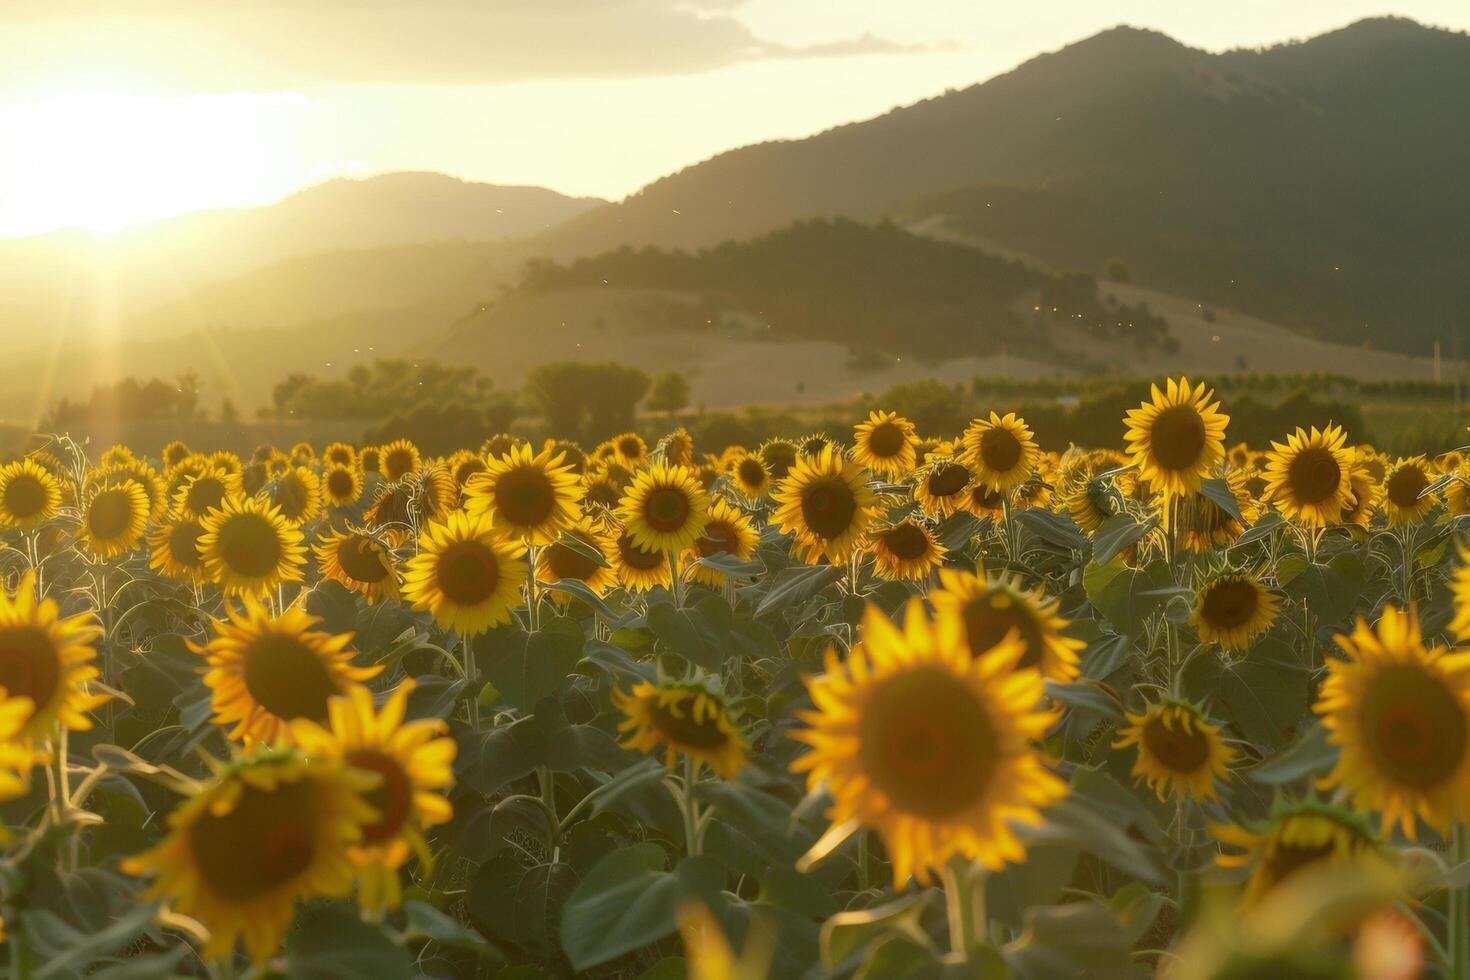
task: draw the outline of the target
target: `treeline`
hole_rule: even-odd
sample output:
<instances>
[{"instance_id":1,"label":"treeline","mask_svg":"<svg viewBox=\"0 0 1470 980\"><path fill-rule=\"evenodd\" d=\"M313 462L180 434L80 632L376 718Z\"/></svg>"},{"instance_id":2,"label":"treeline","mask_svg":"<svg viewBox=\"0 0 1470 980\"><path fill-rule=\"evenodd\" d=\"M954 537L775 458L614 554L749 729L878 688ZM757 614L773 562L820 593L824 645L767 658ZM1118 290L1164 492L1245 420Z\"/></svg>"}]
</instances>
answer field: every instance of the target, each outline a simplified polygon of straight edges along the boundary
<instances>
[{"instance_id":1,"label":"treeline","mask_svg":"<svg viewBox=\"0 0 1470 980\"><path fill-rule=\"evenodd\" d=\"M1103 299L1093 276L1056 275L972 248L916 235L888 222L872 225L842 219L802 221L749 241L730 241L696 253L656 248L623 248L563 265L543 258L527 263L517 289L530 294L602 286L692 292L708 298L708 309L734 308L758 317L772 330L845 344L858 353L881 352L933 359L997 351L1007 343L1082 367L1100 363L1099 356L1123 343L1139 350L1174 348L1166 322L1143 305L1131 306ZM1100 344L1094 352L1067 336L1074 331Z\"/></svg>"},{"instance_id":2,"label":"treeline","mask_svg":"<svg viewBox=\"0 0 1470 980\"><path fill-rule=\"evenodd\" d=\"M145 381L130 377L113 384L95 387L86 401L76 401L63 397L42 420L42 426L49 431L88 424L95 420L115 419L138 420L195 418L200 412L199 377L190 371L171 381L155 378Z\"/></svg>"}]
</instances>

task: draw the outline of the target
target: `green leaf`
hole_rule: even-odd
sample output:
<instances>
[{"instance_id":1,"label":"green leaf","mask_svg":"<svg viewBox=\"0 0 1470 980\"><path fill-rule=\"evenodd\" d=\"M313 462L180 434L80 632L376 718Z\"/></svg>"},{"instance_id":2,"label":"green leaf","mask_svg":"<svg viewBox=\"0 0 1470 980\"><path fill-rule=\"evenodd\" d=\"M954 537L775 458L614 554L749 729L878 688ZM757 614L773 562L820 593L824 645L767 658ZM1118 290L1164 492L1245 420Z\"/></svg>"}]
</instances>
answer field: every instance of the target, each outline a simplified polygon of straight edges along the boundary
<instances>
[{"instance_id":1,"label":"green leaf","mask_svg":"<svg viewBox=\"0 0 1470 980\"><path fill-rule=\"evenodd\" d=\"M1084 681L1077 683L1064 683L1048 680L1045 684L1046 693L1054 699L1070 706L1094 713L1108 719L1120 720L1124 718L1123 708L1113 693L1101 685Z\"/></svg>"},{"instance_id":2,"label":"green leaf","mask_svg":"<svg viewBox=\"0 0 1470 980\"><path fill-rule=\"evenodd\" d=\"M541 629L529 635L515 630L485 651L483 671L509 705L528 712L541 700L561 689L581 658L584 642L582 627L571 619L555 618L543 624ZM499 630L486 636L496 636Z\"/></svg>"},{"instance_id":3,"label":"green leaf","mask_svg":"<svg viewBox=\"0 0 1470 980\"><path fill-rule=\"evenodd\" d=\"M546 583L544 587L549 590L569 595L580 600L605 620L611 622L617 622L620 617L611 607L582 581L575 579L563 579L553 583Z\"/></svg>"},{"instance_id":4,"label":"green leaf","mask_svg":"<svg viewBox=\"0 0 1470 980\"><path fill-rule=\"evenodd\" d=\"M1319 724L1314 724L1297 740L1284 751L1251 770L1250 779L1270 785L1290 783L1315 774L1325 774L1335 763L1340 751L1338 747L1329 743L1327 730Z\"/></svg>"},{"instance_id":5,"label":"green leaf","mask_svg":"<svg viewBox=\"0 0 1470 980\"><path fill-rule=\"evenodd\" d=\"M647 613L648 624L666 651L691 662L709 671L718 671L729 649L732 615L729 605L719 596L707 595L691 606L677 608L666 602L651 604Z\"/></svg>"},{"instance_id":6,"label":"green leaf","mask_svg":"<svg viewBox=\"0 0 1470 980\"><path fill-rule=\"evenodd\" d=\"M1284 520L1280 514L1273 510L1262 515L1253 526L1245 530L1243 534L1230 544L1230 548L1241 547L1267 538L1284 525Z\"/></svg>"},{"instance_id":7,"label":"green leaf","mask_svg":"<svg viewBox=\"0 0 1470 980\"><path fill-rule=\"evenodd\" d=\"M541 957L549 957L555 953L557 931L568 896L577 886L577 873L565 862L535 865L527 869L506 858L496 857L482 864L470 883L466 899L466 911L479 930Z\"/></svg>"},{"instance_id":8,"label":"green leaf","mask_svg":"<svg viewBox=\"0 0 1470 980\"><path fill-rule=\"evenodd\" d=\"M822 926L819 941L822 964L830 969L885 937L902 936L925 945L929 938L919 921L929 901L927 892L905 894L894 900L872 908L839 913L828 918Z\"/></svg>"},{"instance_id":9,"label":"green leaf","mask_svg":"<svg viewBox=\"0 0 1470 980\"><path fill-rule=\"evenodd\" d=\"M771 576L766 593L757 606L755 614L759 617L782 611L791 606L805 601L838 580L846 572L843 568L830 565L794 566L782 569Z\"/></svg>"},{"instance_id":10,"label":"green leaf","mask_svg":"<svg viewBox=\"0 0 1470 980\"><path fill-rule=\"evenodd\" d=\"M604 569L612 568L600 550L573 534L563 533L558 540L557 545L563 547L592 562L598 567Z\"/></svg>"},{"instance_id":11,"label":"green leaf","mask_svg":"<svg viewBox=\"0 0 1470 980\"><path fill-rule=\"evenodd\" d=\"M297 926L286 938L287 965L285 975L290 980L354 980L363 976L406 977L411 975L413 959L409 951L394 944L380 928L363 922L354 905L334 904L306 907L300 915Z\"/></svg>"},{"instance_id":12,"label":"green leaf","mask_svg":"<svg viewBox=\"0 0 1470 980\"><path fill-rule=\"evenodd\" d=\"M1081 550L1087 546L1087 538L1068 515L1040 508L1029 508L1013 514L1013 518L1039 539L1062 548L1070 550Z\"/></svg>"},{"instance_id":13,"label":"green leaf","mask_svg":"<svg viewBox=\"0 0 1470 980\"><path fill-rule=\"evenodd\" d=\"M1099 565L1106 565L1117 555L1135 543L1157 524L1158 520L1154 517L1141 524L1136 522L1131 515L1125 513L1114 515L1106 520L1093 535L1093 562Z\"/></svg>"},{"instance_id":14,"label":"green leaf","mask_svg":"<svg viewBox=\"0 0 1470 980\"><path fill-rule=\"evenodd\" d=\"M101 958L132 944L152 924L157 908L156 904L141 902L114 922L99 930L84 932L74 928L53 914L40 910L21 912L23 929L51 951L33 975L36 980L46 980L53 977L68 977L81 974L84 968Z\"/></svg>"},{"instance_id":15,"label":"green leaf","mask_svg":"<svg viewBox=\"0 0 1470 980\"><path fill-rule=\"evenodd\" d=\"M405 902L403 908L407 921L407 937L429 940L472 953L480 958L504 961L504 956L475 930L464 925L425 902L410 900Z\"/></svg>"},{"instance_id":16,"label":"green leaf","mask_svg":"<svg viewBox=\"0 0 1470 980\"><path fill-rule=\"evenodd\" d=\"M1295 662L1296 652L1283 641L1268 639L1257 644L1246 658L1220 671L1216 689L1216 696L1246 737L1259 747L1274 750L1286 746L1288 739L1288 732L1299 724L1307 713L1309 687L1307 671L1302 664Z\"/></svg>"},{"instance_id":17,"label":"green leaf","mask_svg":"<svg viewBox=\"0 0 1470 980\"><path fill-rule=\"evenodd\" d=\"M1094 607L1118 632L1133 636L1141 635L1145 622L1167 601L1169 591L1175 587L1167 567L1162 561L1152 563L1144 569L1129 568L1116 561L1094 573L1091 565L1084 573L1084 587Z\"/></svg>"},{"instance_id":18,"label":"green leaf","mask_svg":"<svg viewBox=\"0 0 1470 980\"><path fill-rule=\"evenodd\" d=\"M579 665L591 665L600 670L616 683L635 683L640 680L655 680L657 667L652 663L635 659L622 647L593 638L587 642L583 651L583 659Z\"/></svg>"},{"instance_id":19,"label":"green leaf","mask_svg":"<svg viewBox=\"0 0 1470 980\"><path fill-rule=\"evenodd\" d=\"M1201 482L1200 493L1244 527L1247 523L1240 511L1236 497L1225 479L1208 479Z\"/></svg>"},{"instance_id":20,"label":"green leaf","mask_svg":"<svg viewBox=\"0 0 1470 980\"><path fill-rule=\"evenodd\" d=\"M1108 908L1089 902L1072 902L1067 904L1027 909L1026 927L1020 939L1006 948L1005 955L1019 980L1052 980L1059 977L1106 977L1118 979L1147 976L1147 970L1131 961L1128 933Z\"/></svg>"}]
</instances>

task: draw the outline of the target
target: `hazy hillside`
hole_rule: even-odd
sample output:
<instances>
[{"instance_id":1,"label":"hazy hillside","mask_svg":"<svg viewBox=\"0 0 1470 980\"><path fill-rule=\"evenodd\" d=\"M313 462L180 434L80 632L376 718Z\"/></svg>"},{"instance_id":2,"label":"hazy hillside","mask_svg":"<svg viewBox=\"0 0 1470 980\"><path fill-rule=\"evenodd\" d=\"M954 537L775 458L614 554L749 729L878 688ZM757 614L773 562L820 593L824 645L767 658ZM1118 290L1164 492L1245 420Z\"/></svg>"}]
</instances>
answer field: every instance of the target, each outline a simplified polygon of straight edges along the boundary
<instances>
[{"instance_id":1,"label":"hazy hillside","mask_svg":"<svg viewBox=\"0 0 1470 980\"><path fill-rule=\"evenodd\" d=\"M993 240L1025 249L1056 265L1094 271L1109 256L1123 257L1141 282L1289 322L1318 335L1419 351L1458 324L1470 299L1470 181L1470 112L1464 111L1464 93L1470 90L1470 37L1379 18L1299 44L1216 55L1191 49L1157 33L1120 27L1037 59L985 83L802 140L762 144L735 150L656 182L624 202L587 212L540 241L550 255L586 255L627 243L691 247L751 235L808 216L945 213Z\"/></svg>"}]
</instances>

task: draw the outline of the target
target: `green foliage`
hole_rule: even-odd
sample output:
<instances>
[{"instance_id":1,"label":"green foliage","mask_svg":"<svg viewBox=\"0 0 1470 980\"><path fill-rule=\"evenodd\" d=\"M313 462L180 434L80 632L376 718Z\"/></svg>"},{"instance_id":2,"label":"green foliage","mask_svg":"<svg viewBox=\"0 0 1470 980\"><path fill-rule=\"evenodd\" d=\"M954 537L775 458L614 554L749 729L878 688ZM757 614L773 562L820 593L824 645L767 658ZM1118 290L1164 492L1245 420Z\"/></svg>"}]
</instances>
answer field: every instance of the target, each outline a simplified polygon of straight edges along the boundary
<instances>
[{"instance_id":1,"label":"green foliage","mask_svg":"<svg viewBox=\"0 0 1470 980\"><path fill-rule=\"evenodd\" d=\"M612 362L594 363L564 361L541 365L531 372L525 385L525 395L530 406L544 418L551 431L574 435L588 446L635 427L635 408L648 392L652 381L638 368Z\"/></svg>"}]
</instances>

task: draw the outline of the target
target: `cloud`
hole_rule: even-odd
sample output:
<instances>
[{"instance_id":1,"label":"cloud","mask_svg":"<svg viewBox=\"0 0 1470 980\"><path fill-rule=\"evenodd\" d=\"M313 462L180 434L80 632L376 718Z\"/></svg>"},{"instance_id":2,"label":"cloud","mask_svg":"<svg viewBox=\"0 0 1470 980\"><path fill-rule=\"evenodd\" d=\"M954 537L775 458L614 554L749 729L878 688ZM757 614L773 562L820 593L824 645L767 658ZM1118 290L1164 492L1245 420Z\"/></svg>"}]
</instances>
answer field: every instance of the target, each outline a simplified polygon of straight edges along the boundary
<instances>
[{"instance_id":1,"label":"cloud","mask_svg":"<svg viewBox=\"0 0 1470 980\"><path fill-rule=\"evenodd\" d=\"M534 80L673 75L703 72L742 61L900 52L913 49L868 34L793 47L758 37L739 18L738 0L262 0L9 0L0 10L0 84L7 86L80 77L141 77L172 87L208 90L278 89L343 84L482 84Z\"/></svg>"}]
</instances>

